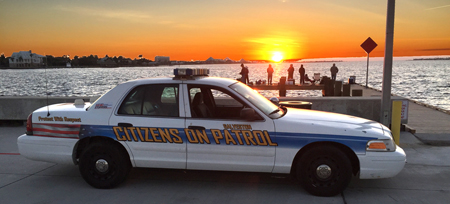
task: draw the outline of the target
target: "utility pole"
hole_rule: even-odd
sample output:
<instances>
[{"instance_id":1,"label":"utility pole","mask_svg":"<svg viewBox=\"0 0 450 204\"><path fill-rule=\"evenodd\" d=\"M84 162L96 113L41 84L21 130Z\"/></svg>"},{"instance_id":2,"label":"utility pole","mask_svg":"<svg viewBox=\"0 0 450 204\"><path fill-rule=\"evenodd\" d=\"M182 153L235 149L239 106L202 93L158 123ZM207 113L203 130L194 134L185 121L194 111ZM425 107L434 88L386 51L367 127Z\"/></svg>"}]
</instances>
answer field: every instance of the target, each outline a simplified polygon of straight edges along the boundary
<instances>
[{"instance_id":1,"label":"utility pole","mask_svg":"<svg viewBox=\"0 0 450 204\"><path fill-rule=\"evenodd\" d=\"M392 75L393 53L394 24L395 14L395 0L388 0L387 9L386 32L385 49L385 53L383 71L382 95L381 104L381 113L380 122L389 128L391 116L391 93Z\"/></svg>"}]
</instances>

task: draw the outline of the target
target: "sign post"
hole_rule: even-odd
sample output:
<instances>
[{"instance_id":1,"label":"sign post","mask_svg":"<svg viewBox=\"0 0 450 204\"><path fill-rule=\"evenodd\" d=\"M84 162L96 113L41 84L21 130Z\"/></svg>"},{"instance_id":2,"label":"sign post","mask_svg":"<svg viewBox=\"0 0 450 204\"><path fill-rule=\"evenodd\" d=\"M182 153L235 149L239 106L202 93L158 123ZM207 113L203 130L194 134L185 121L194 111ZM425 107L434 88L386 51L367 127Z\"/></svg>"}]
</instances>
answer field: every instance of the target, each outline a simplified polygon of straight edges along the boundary
<instances>
[{"instance_id":1,"label":"sign post","mask_svg":"<svg viewBox=\"0 0 450 204\"><path fill-rule=\"evenodd\" d=\"M361 45L362 48L366 51L367 55L367 62L366 79L366 89L368 86L368 76L369 60L369 54L377 45L369 36Z\"/></svg>"}]
</instances>

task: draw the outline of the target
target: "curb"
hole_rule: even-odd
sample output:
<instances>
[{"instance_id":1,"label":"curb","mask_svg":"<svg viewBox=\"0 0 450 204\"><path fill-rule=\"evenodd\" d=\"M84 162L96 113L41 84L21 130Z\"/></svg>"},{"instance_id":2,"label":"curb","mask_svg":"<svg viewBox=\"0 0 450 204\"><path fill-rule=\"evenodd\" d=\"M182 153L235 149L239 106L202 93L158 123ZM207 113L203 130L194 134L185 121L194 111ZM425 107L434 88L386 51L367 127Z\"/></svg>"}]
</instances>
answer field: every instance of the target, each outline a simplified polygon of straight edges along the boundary
<instances>
[{"instance_id":1,"label":"curb","mask_svg":"<svg viewBox=\"0 0 450 204\"><path fill-rule=\"evenodd\" d=\"M435 134L431 133L417 133L412 135L416 136L415 137L423 143L427 145L434 146L450 146L450 134L446 133Z\"/></svg>"},{"instance_id":2,"label":"curb","mask_svg":"<svg viewBox=\"0 0 450 204\"><path fill-rule=\"evenodd\" d=\"M403 124L404 126L405 131L409 132L413 134L417 133L416 132L416 129L411 127L412 126L406 125L408 124Z\"/></svg>"}]
</instances>

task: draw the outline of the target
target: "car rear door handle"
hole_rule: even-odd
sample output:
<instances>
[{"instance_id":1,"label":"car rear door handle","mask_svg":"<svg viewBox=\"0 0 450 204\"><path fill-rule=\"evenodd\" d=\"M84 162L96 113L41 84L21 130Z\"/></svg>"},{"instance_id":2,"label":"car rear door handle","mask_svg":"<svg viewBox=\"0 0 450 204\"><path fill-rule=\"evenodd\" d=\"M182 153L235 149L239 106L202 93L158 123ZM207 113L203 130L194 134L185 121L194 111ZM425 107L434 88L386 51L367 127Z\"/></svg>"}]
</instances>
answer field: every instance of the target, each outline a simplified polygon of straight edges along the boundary
<instances>
[{"instance_id":1,"label":"car rear door handle","mask_svg":"<svg viewBox=\"0 0 450 204\"><path fill-rule=\"evenodd\" d=\"M205 127L201 126L188 126L189 129L200 130L205 130Z\"/></svg>"},{"instance_id":2,"label":"car rear door handle","mask_svg":"<svg viewBox=\"0 0 450 204\"><path fill-rule=\"evenodd\" d=\"M118 126L123 127L132 127L134 126L130 123L118 123Z\"/></svg>"}]
</instances>

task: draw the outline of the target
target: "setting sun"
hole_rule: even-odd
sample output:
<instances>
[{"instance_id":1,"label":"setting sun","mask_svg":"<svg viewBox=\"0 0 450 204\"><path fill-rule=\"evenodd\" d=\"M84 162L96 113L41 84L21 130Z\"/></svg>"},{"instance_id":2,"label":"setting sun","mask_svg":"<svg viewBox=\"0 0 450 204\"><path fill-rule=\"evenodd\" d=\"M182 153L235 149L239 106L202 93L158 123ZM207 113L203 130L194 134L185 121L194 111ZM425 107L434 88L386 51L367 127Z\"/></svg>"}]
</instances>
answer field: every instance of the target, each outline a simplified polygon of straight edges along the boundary
<instances>
[{"instance_id":1,"label":"setting sun","mask_svg":"<svg viewBox=\"0 0 450 204\"><path fill-rule=\"evenodd\" d=\"M283 58L283 57L281 53L279 52L274 52L272 58L273 61L275 62L279 62L284 59Z\"/></svg>"}]
</instances>

